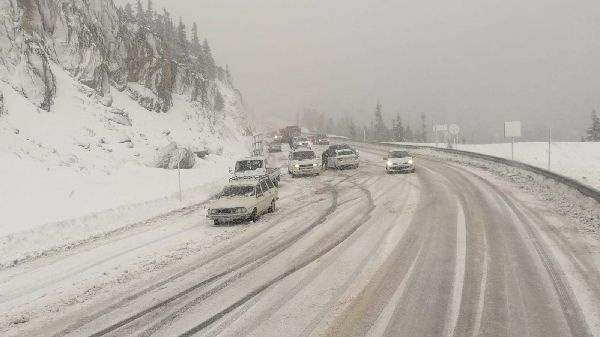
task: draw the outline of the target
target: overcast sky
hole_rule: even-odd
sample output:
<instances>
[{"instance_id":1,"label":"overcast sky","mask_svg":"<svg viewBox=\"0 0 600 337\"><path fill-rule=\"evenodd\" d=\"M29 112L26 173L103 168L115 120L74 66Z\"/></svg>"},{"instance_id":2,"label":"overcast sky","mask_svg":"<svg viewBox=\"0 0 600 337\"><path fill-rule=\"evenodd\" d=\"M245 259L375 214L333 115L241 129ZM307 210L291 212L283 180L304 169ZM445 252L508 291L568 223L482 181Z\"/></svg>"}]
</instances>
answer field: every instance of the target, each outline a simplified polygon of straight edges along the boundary
<instances>
[{"instance_id":1,"label":"overcast sky","mask_svg":"<svg viewBox=\"0 0 600 337\"><path fill-rule=\"evenodd\" d=\"M578 140L589 121L589 112L600 107L600 0L435 0L154 0L155 8L167 8L175 17L182 16L187 23L197 22L201 36L208 38L218 64L228 64L249 108L256 114L278 116L293 121L297 112L308 106L334 115L350 113L358 120L370 121L377 100L382 102L386 118L390 119L399 111L404 119L416 124L420 113L425 112L431 122L455 122L461 125L467 136L475 141L501 140L502 122L506 120L522 120L526 129L543 129L552 125L554 134L564 139Z\"/></svg>"}]
</instances>

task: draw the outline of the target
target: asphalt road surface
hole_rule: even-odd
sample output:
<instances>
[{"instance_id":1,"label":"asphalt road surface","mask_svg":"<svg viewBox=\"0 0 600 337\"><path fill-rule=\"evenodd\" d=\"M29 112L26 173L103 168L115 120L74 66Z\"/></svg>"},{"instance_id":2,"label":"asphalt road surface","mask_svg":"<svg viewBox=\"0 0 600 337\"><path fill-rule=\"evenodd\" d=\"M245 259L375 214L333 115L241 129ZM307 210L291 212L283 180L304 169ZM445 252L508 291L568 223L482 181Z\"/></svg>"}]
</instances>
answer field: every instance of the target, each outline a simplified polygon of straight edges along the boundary
<instances>
[{"instance_id":1,"label":"asphalt road surface","mask_svg":"<svg viewBox=\"0 0 600 337\"><path fill-rule=\"evenodd\" d=\"M50 314L34 316L23 328L12 326L5 334L33 336L429 336L600 336L600 244L588 233L579 233L568 220L527 192L477 170L431 159L417 158L417 173L387 175L384 168L383 152L372 148L363 148L359 170L325 171L321 176L292 179L286 175L281 184L281 198L276 212L262 217L257 223L216 227L204 217L203 207L172 213L129 233L14 271L0 273L0 310L17 310L56 296L57 302L65 289L82 281L80 275L94 269L103 270L111 256L122 265L132 264L136 255L160 254L182 242L176 238L203 235L215 238L213 245L196 250L184 259L171 261L162 273L141 273L135 280L108 292ZM285 164L285 153L273 158ZM224 231L230 236L217 240Z\"/></svg>"}]
</instances>

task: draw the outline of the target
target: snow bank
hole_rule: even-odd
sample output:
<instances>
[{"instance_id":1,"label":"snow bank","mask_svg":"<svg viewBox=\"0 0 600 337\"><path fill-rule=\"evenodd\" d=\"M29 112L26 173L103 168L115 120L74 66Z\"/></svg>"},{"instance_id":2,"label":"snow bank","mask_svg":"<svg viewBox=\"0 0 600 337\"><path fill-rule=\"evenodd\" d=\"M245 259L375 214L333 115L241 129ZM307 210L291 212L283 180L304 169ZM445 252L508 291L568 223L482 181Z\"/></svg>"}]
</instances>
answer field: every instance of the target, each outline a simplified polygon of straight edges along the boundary
<instances>
[{"instance_id":1,"label":"snow bank","mask_svg":"<svg viewBox=\"0 0 600 337\"><path fill-rule=\"evenodd\" d=\"M113 90L113 103L110 108L102 104L102 98L70 77L68 73L54 64L52 68L58 83L55 103L50 111L41 110L6 83L0 81L0 90L3 94L6 113L0 117L0 266L59 247L63 247L184 206L203 202L221 188L235 159L247 154L251 141L242 135L242 113L233 88L221 86L226 102L225 112L210 116L182 96L174 95L173 108L167 113L156 113L144 109L124 92ZM177 170L159 169L152 167L158 149L174 141L180 146L193 149L207 149L210 153L205 159L198 159L193 169L181 171L183 201L179 203ZM116 113L131 121L130 125L113 120Z\"/></svg>"},{"instance_id":2,"label":"snow bank","mask_svg":"<svg viewBox=\"0 0 600 337\"><path fill-rule=\"evenodd\" d=\"M551 150L551 171L572 178L600 190L600 143L580 142L553 142ZM514 159L527 164L546 169L548 168L548 142L523 142L521 143L515 143L514 152ZM510 159L511 157L511 143L502 143L500 144L458 144L457 149L459 150L472 152ZM435 144L411 143L388 143L391 144L406 145L435 146Z\"/></svg>"}]
</instances>

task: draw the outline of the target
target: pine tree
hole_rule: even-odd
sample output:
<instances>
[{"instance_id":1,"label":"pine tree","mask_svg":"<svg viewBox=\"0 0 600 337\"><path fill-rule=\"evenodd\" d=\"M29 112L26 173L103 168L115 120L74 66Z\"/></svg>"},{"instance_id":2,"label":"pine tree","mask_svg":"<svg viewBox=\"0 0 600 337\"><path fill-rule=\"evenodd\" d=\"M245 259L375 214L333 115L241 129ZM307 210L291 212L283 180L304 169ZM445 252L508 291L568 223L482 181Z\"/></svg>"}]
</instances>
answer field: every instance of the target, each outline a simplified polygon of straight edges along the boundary
<instances>
[{"instance_id":1,"label":"pine tree","mask_svg":"<svg viewBox=\"0 0 600 337\"><path fill-rule=\"evenodd\" d=\"M588 136L587 135L587 140L590 141L595 142L599 142L600 140L600 118L597 114L595 110L592 110L591 115L592 123L590 127L586 132Z\"/></svg>"},{"instance_id":2,"label":"pine tree","mask_svg":"<svg viewBox=\"0 0 600 337\"><path fill-rule=\"evenodd\" d=\"M195 57L199 57L202 51L202 46L199 39L198 32L197 24L194 22L192 26L192 31L191 29L192 36L190 46L190 51Z\"/></svg>"},{"instance_id":3,"label":"pine tree","mask_svg":"<svg viewBox=\"0 0 600 337\"><path fill-rule=\"evenodd\" d=\"M180 60L185 60L188 54L188 46L187 33L185 25L183 22L181 17L180 16L177 31L177 39L178 43Z\"/></svg>"},{"instance_id":4,"label":"pine tree","mask_svg":"<svg viewBox=\"0 0 600 337\"><path fill-rule=\"evenodd\" d=\"M144 17L145 23L150 29L154 30L155 28L155 14L153 10L152 0L148 0L147 3L147 8Z\"/></svg>"},{"instance_id":5,"label":"pine tree","mask_svg":"<svg viewBox=\"0 0 600 337\"><path fill-rule=\"evenodd\" d=\"M124 8L124 13L125 19L129 21L133 21L134 17L132 5L129 3L127 3Z\"/></svg>"},{"instance_id":6,"label":"pine tree","mask_svg":"<svg viewBox=\"0 0 600 337\"><path fill-rule=\"evenodd\" d=\"M203 51L204 59L206 66L206 73L207 77L211 80L215 80L217 75L217 71L215 62L212 55L210 47L207 40L205 38L203 45Z\"/></svg>"},{"instance_id":7,"label":"pine tree","mask_svg":"<svg viewBox=\"0 0 600 337\"><path fill-rule=\"evenodd\" d=\"M217 91L215 98L214 106L214 110L219 112L223 110L224 108L224 100L220 92L221 91Z\"/></svg>"},{"instance_id":8,"label":"pine tree","mask_svg":"<svg viewBox=\"0 0 600 337\"><path fill-rule=\"evenodd\" d=\"M406 141L414 141L414 136L412 130L410 126L410 124L407 124L405 131L405 135Z\"/></svg>"},{"instance_id":9,"label":"pine tree","mask_svg":"<svg viewBox=\"0 0 600 337\"><path fill-rule=\"evenodd\" d=\"M394 120L393 125L393 133L392 138L396 141L401 142L405 140L404 134L405 132L401 118L400 113L397 113L396 119Z\"/></svg>"},{"instance_id":10,"label":"pine tree","mask_svg":"<svg viewBox=\"0 0 600 337\"><path fill-rule=\"evenodd\" d=\"M145 13L142 6L141 0L137 0L136 5L136 19L138 23L138 24L143 25L145 24Z\"/></svg>"},{"instance_id":11,"label":"pine tree","mask_svg":"<svg viewBox=\"0 0 600 337\"><path fill-rule=\"evenodd\" d=\"M421 129L421 133L420 138L421 142L425 143L427 142L427 138L426 117L425 113L421 113L421 123L422 121Z\"/></svg>"},{"instance_id":12,"label":"pine tree","mask_svg":"<svg viewBox=\"0 0 600 337\"><path fill-rule=\"evenodd\" d=\"M351 139L356 139L357 132L356 127L352 119L350 119L348 129L349 127L348 133Z\"/></svg>"},{"instance_id":13,"label":"pine tree","mask_svg":"<svg viewBox=\"0 0 600 337\"><path fill-rule=\"evenodd\" d=\"M387 139L387 137L388 131L386 126L385 125L382 114L382 106L379 101L376 106L375 113L375 121L374 130L375 136L374 138L379 141L382 141Z\"/></svg>"}]
</instances>

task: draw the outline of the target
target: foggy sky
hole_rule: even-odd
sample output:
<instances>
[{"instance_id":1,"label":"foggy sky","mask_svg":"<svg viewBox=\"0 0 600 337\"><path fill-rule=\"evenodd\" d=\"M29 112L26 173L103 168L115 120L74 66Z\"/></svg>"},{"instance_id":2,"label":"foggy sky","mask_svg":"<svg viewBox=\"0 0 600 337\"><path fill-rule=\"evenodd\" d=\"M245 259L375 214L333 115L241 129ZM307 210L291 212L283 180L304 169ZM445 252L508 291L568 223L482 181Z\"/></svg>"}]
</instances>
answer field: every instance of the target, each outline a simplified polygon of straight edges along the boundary
<instances>
[{"instance_id":1,"label":"foggy sky","mask_svg":"<svg viewBox=\"0 0 600 337\"><path fill-rule=\"evenodd\" d=\"M535 135L533 131L552 127L554 136L567 140L579 140L589 122L589 111L600 108L600 2L596 0L461 0L452 1L402 0L154 0L155 9L167 8L175 18L182 15L188 26L196 20L202 37L209 40L216 60L220 65L228 64L250 110L258 116L273 116L291 122L304 107L314 108L334 116L350 113L359 122L371 121L376 101L382 102L386 119L390 120L398 112L415 127L420 113L426 112L429 122L455 122L461 126L468 141L502 141L502 121L520 119L530 137Z\"/></svg>"}]
</instances>

